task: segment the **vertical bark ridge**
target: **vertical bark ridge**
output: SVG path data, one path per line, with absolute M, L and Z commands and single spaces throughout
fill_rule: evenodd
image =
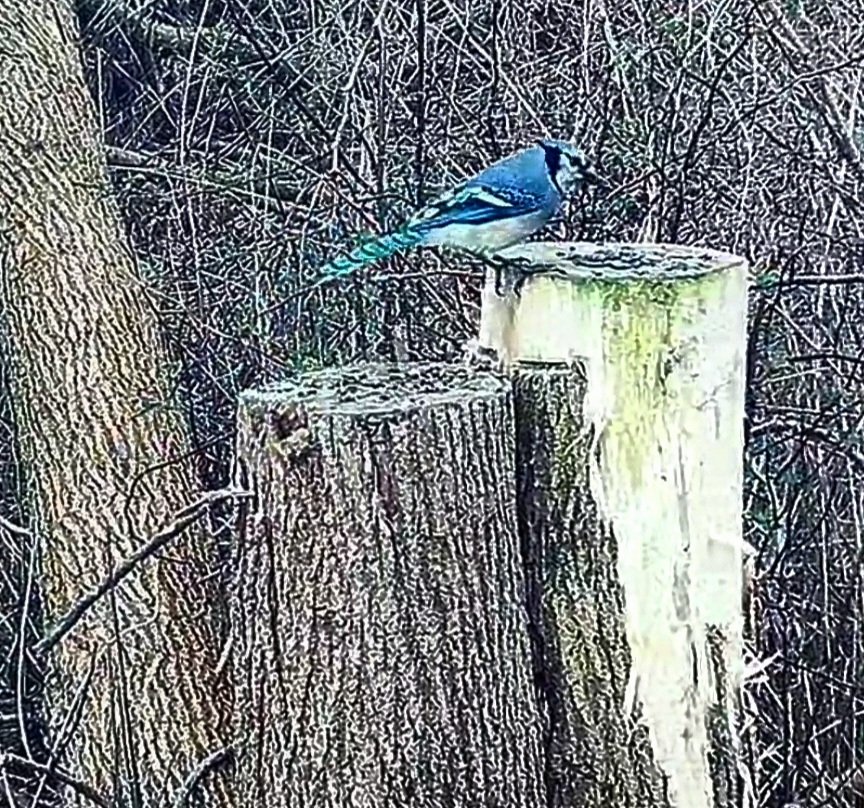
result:
M 666 806 L 662 777 L 653 763 L 645 729 L 622 711 L 630 662 L 624 630 L 623 593 L 616 577 L 616 550 L 614 537 L 601 525 L 589 491 L 588 472 L 591 432 L 581 410 L 587 382 L 579 366 L 518 367 L 515 384 L 519 509 L 535 654 L 535 677 L 545 703 L 548 806 Z

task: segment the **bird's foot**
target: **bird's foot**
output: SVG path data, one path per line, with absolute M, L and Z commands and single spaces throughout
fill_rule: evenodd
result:
M 463 356 L 465 364 L 469 367 L 485 370 L 493 370 L 504 374 L 508 369 L 508 364 L 506 359 L 502 358 L 495 349 L 480 345 L 477 339 L 469 339 L 463 347 Z
M 521 295 L 522 290 L 529 276 L 529 273 L 519 272 L 513 282 L 512 290 L 514 297 L 519 298 Z

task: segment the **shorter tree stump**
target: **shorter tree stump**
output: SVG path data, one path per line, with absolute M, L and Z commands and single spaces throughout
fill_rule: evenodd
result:
M 510 384 L 496 375 L 436 364 L 358 365 L 315 373 L 242 395 L 239 419 L 238 478 L 255 495 L 239 529 L 232 599 L 239 790 L 249 806 L 296 808 L 474 807 L 535 808 L 543 803 L 539 716 L 531 684 L 531 662 L 515 509 L 515 434 Z

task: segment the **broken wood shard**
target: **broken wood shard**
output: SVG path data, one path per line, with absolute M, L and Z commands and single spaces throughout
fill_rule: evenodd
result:
M 510 271 L 527 275 L 520 294 L 495 295 L 489 279 L 484 293 L 479 344 L 496 352 L 514 371 L 519 438 L 520 516 L 527 567 L 537 672 L 548 694 L 546 740 L 550 749 L 550 805 L 600 805 L 705 807 L 736 804 L 736 704 L 743 671 L 742 629 L 742 479 L 747 270 L 744 259 L 714 251 L 670 245 L 608 245 L 531 243 L 499 253 Z

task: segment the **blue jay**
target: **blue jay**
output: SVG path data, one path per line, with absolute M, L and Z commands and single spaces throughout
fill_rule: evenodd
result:
M 559 209 L 564 198 L 577 190 L 582 184 L 601 182 L 591 163 L 580 149 L 566 141 L 547 139 L 500 160 L 433 201 L 414 215 L 397 231 L 383 235 L 374 241 L 360 246 L 345 256 L 337 258 L 324 268 L 320 283 L 347 276 L 359 269 L 400 252 L 421 246 L 444 246 L 481 254 L 496 252 L 521 241 L 542 228 Z

